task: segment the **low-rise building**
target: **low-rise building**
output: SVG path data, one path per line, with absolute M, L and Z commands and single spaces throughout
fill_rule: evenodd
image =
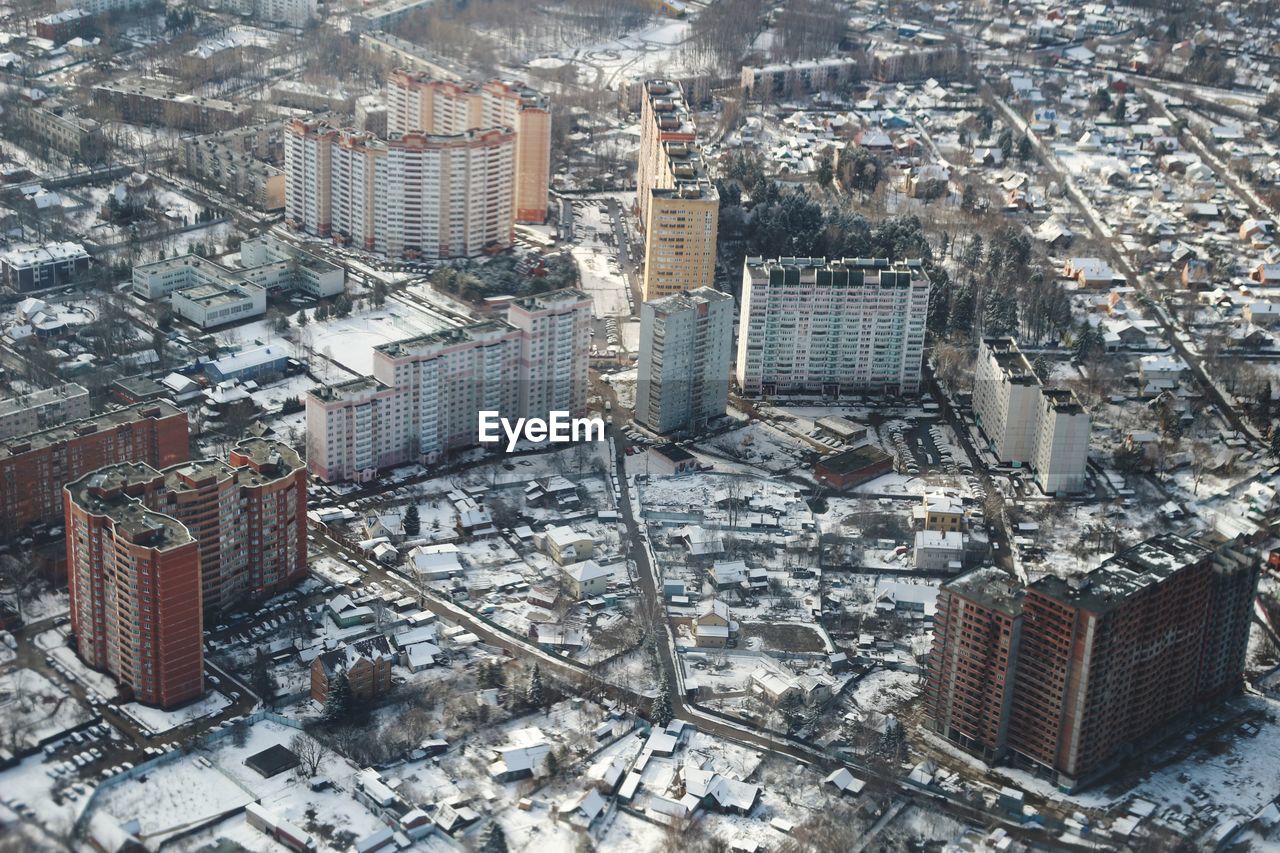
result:
M 593 551 L 593 540 L 589 535 L 565 526 L 550 527 L 543 532 L 544 547 L 548 556 L 558 564 L 563 566 L 591 558 Z
M 829 487 L 838 491 L 843 491 L 891 472 L 893 468 L 893 457 L 876 446 L 869 444 L 823 457 L 814 465 L 814 474 L 818 481 Z
M 174 313 L 205 329 L 245 320 L 266 314 L 266 291 L 257 285 L 243 285 L 206 283 L 176 291 L 170 296 Z
M 611 569 L 600 565 L 593 560 L 588 559 L 583 561 L 562 566 L 560 570 L 571 594 L 578 600 L 588 599 L 605 593 L 613 573 Z
M 59 242 L 38 246 L 15 246 L 0 253 L 0 283 L 12 291 L 23 293 L 57 287 L 76 281 L 89 269 L 91 257 L 81 244 L 70 242 Z
M 392 685 L 391 676 L 396 654 L 388 639 L 382 635 L 358 641 L 324 653 L 314 659 L 311 666 L 311 699 L 321 703 L 327 701 L 329 689 L 339 674 L 345 673 L 351 689 L 352 696 L 363 701 L 374 699 L 389 692 Z
M 698 614 L 693 620 L 695 644 L 701 647 L 724 648 L 728 643 L 733 626 L 729 606 L 718 599 L 712 598 L 703 603 Z
M 94 105 L 115 110 L 124 121 L 142 124 L 154 124 L 177 129 L 200 132 L 230 129 L 244 124 L 251 110 L 251 106 L 218 99 L 177 92 L 163 86 L 134 81 L 104 82 L 93 87 Z
M 964 538 L 962 533 L 955 531 L 922 530 L 916 532 L 914 539 L 914 562 L 917 569 L 929 571 L 937 571 L 952 570 L 956 572 L 962 570 L 964 555 Z
M 655 476 L 675 476 L 695 471 L 698 464 L 696 457 L 683 448 L 673 444 L 651 445 L 646 452 L 648 460 L 648 472 Z
M 953 531 L 958 532 L 963 530 L 965 514 L 962 500 L 954 496 L 942 494 L 926 494 L 923 499 L 923 508 L 924 514 L 923 525 L 925 530 L 943 532 Z

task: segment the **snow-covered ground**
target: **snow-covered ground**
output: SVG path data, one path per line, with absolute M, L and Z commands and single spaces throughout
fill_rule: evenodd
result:
M 144 729 L 153 734 L 162 734 L 182 725 L 216 714 L 231 705 L 231 700 L 219 692 L 213 691 L 208 693 L 198 701 L 178 710 L 168 712 L 135 702 L 121 705 L 121 712 L 135 721 Z

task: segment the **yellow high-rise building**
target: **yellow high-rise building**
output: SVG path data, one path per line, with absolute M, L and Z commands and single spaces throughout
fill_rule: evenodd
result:
M 714 286 L 719 198 L 714 184 L 708 179 L 696 141 L 696 133 L 678 84 L 655 80 L 646 82 L 641 115 L 641 144 L 637 170 L 637 203 L 645 238 L 644 301 L 699 288 Z

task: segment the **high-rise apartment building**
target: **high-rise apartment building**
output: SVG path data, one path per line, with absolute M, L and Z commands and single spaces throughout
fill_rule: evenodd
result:
M 919 392 L 930 284 L 920 261 L 891 262 L 883 259 L 782 258 L 777 260 L 745 259 L 740 309 L 736 377 L 744 395 L 820 394 L 829 397 L 861 392 L 912 394 Z
M 727 407 L 729 378 L 732 367 L 733 301 L 731 296 L 710 288 L 700 289 L 644 302 L 641 309 L 640 349 L 635 417 L 636 422 L 658 433 L 695 433 L 706 428 L 709 422 L 724 416 Z
M 523 84 L 494 80 L 483 83 L 442 80 L 423 72 L 398 70 L 389 74 L 387 89 L 387 128 L 390 135 L 420 132 L 431 134 L 462 134 L 468 131 L 497 128 L 511 128 L 515 134 L 514 167 L 514 216 L 518 222 L 543 223 L 546 218 L 550 169 L 550 143 L 551 125 L 549 105 L 544 96 Z
M 973 403 L 976 422 L 987 438 L 1000 462 L 1030 465 L 1036 483 L 1047 495 L 1081 492 L 1085 487 L 1091 420 L 1087 412 L 1071 390 L 1046 388 L 1012 338 L 985 338 L 980 345 L 975 371 Z
M 696 132 L 678 83 L 650 79 L 645 84 L 641 107 L 641 136 L 637 172 L 637 202 L 640 222 L 645 232 L 644 299 L 649 300 L 685 291 L 714 286 L 718 224 L 719 196 L 714 184 L 707 176 L 696 140 Z
M 171 709 L 198 698 L 203 692 L 201 587 L 200 553 L 197 541 L 180 521 L 146 507 L 163 491 L 164 475 L 144 463 L 125 463 L 98 470 L 68 484 L 65 489 L 66 541 L 72 624 L 80 657 L 93 668 L 109 673 L 140 702 Z
M 312 390 L 307 397 L 308 467 L 325 481 L 367 480 L 384 468 L 412 462 L 433 463 L 448 451 L 478 444 L 478 411 L 499 411 L 503 417 L 545 417 L 554 410 L 580 415 L 586 410 L 587 360 L 590 344 L 591 298 L 578 290 L 566 289 L 513 300 L 506 306 L 506 319 L 493 319 L 378 346 L 374 353 L 374 376 Z
M 215 614 L 247 599 L 266 597 L 301 580 L 307 574 L 306 513 L 307 474 L 301 459 L 293 449 L 276 441 L 254 438 L 240 442 L 230 453 L 229 464 L 211 460 L 183 462 L 161 470 L 142 462 L 119 463 L 98 469 L 68 484 L 63 491 L 72 623 L 84 661 L 116 677 L 141 702 L 174 708 L 202 693 L 202 613 Z
M 187 460 L 190 455 L 186 413 L 167 403 L 155 400 L 0 441 L 0 538 L 8 537 L 37 522 L 56 524 L 63 516 L 63 486 L 101 467 L 134 460 L 157 468 Z
M 295 450 L 280 442 L 255 438 L 243 441 L 232 450 L 228 461 L 196 460 L 165 468 L 164 501 L 150 506 L 181 521 L 198 541 L 201 559 L 203 608 L 208 614 L 223 610 L 246 598 L 263 598 L 294 584 L 306 576 L 306 470 Z
M 511 245 L 514 207 L 515 132 L 507 128 L 470 130 L 455 134 L 404 133 L 382 141 L 371 134 L 341 131 L 321 122 L 292 120 L 285 129 L 286 225 L 303 231 L 390 256 L 430 258 L 470 257 Z
M 929 725 L 940 734 L 989 761 L 1009 760 L 1056 774 L 1059 786 L 1072 790 L 1098 777 L 1147 738 L 1159 735 L 1187 715 L 1238 690 L 1242 681 L 1252 602 L 1258 576 L 1257 560 L 1231 543 L 1202 544 L 1169 533 L 1152 538 L 1113 557 L 1083 577 L 1066 579 L 1050 575 L 1022 588 L 997 569 L 978 569 L 942 585 L 924 693 Z

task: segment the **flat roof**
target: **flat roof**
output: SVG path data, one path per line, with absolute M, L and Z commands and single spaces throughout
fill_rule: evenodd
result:
M 79 436 L 101 432 L 142 419 L 155 419 L 182 414 L 174 405 L 162 400 L 156 400 L 137 404 L 92 417 L 66 423 L 22 436 L 14 436 L 0 441 L 0 459 L 67 441 Z
M 874 445 L 868 444 L 844 451 L 822 458 L 816 464 L 836 474 L 845 474 L 855 472 L 876 464 L 891 460 L 892 456 Z
M 1082 577 L 1066 579 L 1050 575 L 1031 584 L 1029 588 L 1052 599 L 1093 612 L 1107 612 L 1140 591 L 1167 581 L 1184 569 L 1198 564 L 1212 554 L 1210 549 L 1179 535 L 1166 533 L 1150 538 L 1112 557 Z

